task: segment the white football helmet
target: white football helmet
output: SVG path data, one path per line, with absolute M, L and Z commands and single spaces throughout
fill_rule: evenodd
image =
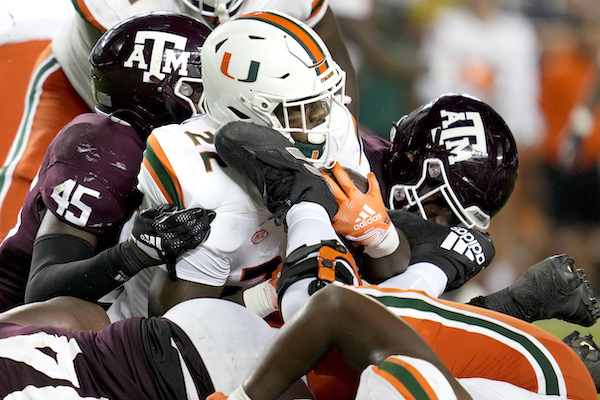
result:
M 186 5 L 193 10 L 199 13 L 204 17 L 208 19 L 208 21 L 215 25 L 222 23 L 230 19 L 238 10 L 244 0 L 182 0 Z
M 335 63 L 321 38 L 311 28 L 299 21 L 286 15 L 273 12 L 256 12 L 236 16 L 226 23 L 219 26 L 210 34 L 202 49 L 202 68 L 204 87 L 202 106 L 206 112 L 221 124 L 233 121 L 245 121 L 271 127 L 281 133 L 299 148 L 308 158 L 325 165 L 333 164 L 336 155 L 344 145 L 351 117 L 348 108 L 344 105 L 345 93 L 345 72 Z M 310 129 L 306 124 L 307 106 L 319 101 L 327 113 L 324 123 Z M 302 127 L 291 127 L 288 115 L 289 111 L 302 112 Z M 305 133 L 309 143 L 293 142 L 293 133 Z

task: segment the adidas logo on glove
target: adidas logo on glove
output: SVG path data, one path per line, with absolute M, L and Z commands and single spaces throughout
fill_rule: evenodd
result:
M 376 212 L 372 208 L 365 204 L 362 209 L 355 221 L 355 225 L 353 227 L 354 231 L 361 229 L 378 221 L 382 219 L 383 217 L 381 214 Z

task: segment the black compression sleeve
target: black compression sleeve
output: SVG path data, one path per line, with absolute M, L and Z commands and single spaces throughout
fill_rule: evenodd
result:
M 89 301 L 95 301 L 120 285 L 145 267 L 135 256 L 127 241 L 94 255 L 94 250 L 90 243 L 75 236 L 54 234 L 41 236 L 35 241 L 34 246 L 29 281 L 26 289 L 25 298 L 26 303 L 43 300 L 60 295 L 74 296 Z

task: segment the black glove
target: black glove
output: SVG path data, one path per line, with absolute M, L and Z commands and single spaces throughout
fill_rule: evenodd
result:
M 562 340 L 581 358 L 590 373 L 594 381 L 596 387 L 597 393 L 600 393 L 600 347 L 593 341 L 593 336 L 589 333 L 582 338 L 577 330 L 573 332 Z
M 176 279 L 175 264 L 178 257 L 187 251 L 195 248 L 201 244 L 208 238 L 210 231 L 210 224 L 217 214 L 213 211 L 200 208 L 192 208 L 179 210 L 177 206 L 169 204 L 164 204 L 140 212 L 136 217 L 131 235 L 131 239 L 137 246 L 141 250 L 151 258 L 166 263 L 170 279 Z

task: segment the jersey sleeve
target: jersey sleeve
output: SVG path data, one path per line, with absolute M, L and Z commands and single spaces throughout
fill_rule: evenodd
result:
M 339 142 L 343 143 L 343 147 L 336 157 L 337 162 L 346 170 L 351 170 L 366 178 L 369 173 L 372 172 L 370 163 L 368 157 L 366 156 L 364 146 L 360 136 L 356 121 L 352 118 L 352 122 L 348 124 L 348 128 L 344 134 L 348 136 L 345 138 L 339 137 Z M 336 132 L 333 134 L 340 134 Z
M 179 179 L 158 137 L 161 133 L 156 131 L 148 137 L 142 163 L 138 177 L 138 188 L 143 194 L 142 208 L 148 208 L 165 203 L 174 204 L 181 208 L 185 207 L 181 186 Z
M 75 119 L 63 129 L 50 146 L 42 163 L 38 177 L 38 186 L 44 206 L 60 220 L 68 224 L 97 235 L 117 228 L 130 217 L 139 204 L 141 196 L 136 187 L 136 178 L 143 151 L 143 142 L 132 128 L 117 124 L 104 117 L 93 114 L 85 114 Z
M 139 0 L 135 1 L 123 0 L 72 0 L 77 12 L 87 21 L 100 30 L 106 31 L 119 22 L 129 17 L 151 11 L 163 11 L 182 12 L 183 8 L 181 4 L 182 2 L 170 0 Z
M 395 226 L 405 234 L 411 247 L 411 253 L 410 266 L 419 262 L 431 263 L 441 269 L 448 276 L 448 283 L 445 291 L 451 291 L 460 287 L 490 264 L 495 254 L 495 249 L 493 243 L 487 234 L 471 229 L 457 226 L 449 227 L 425 220 L 418 215 L 411 212 L 400 210 L 393 210 L 388 213 Z
M 177 262 L 177 274 L 178 278 L 197 283 L 218 286 L 224 285 L 229 275 L 231 262 L 230 256 L 231 249 L 236 249 L 241 239 L 230 231 L 225 235 L 221 233 L 231 225 L 239 225 L 239 221 L 231 222 L 238 214 L 229 212 L 221 206 L 221 200 L 225 196 L 227 186 L 223 181 L 216 180 L 207 172 L 206 165 L 216 166 L 216 162 L 205 164 L 204 154 L 214 151 L 214 146 L 203 146 L 193 136 L 183 132 L 179 126 L 173 125 L 156 129 L 148 138 L 138 179 L 138 188 L 143 194 L 142 208 L 147 208 L 166 203 L 174 204 L 181 208 L 200 207 L 217 211 L 217 216 L 211 224 L 211 234 L 205 243 L 198 248 L 187 252 Z M 217 239 L 227 235 L 227 240 Z

